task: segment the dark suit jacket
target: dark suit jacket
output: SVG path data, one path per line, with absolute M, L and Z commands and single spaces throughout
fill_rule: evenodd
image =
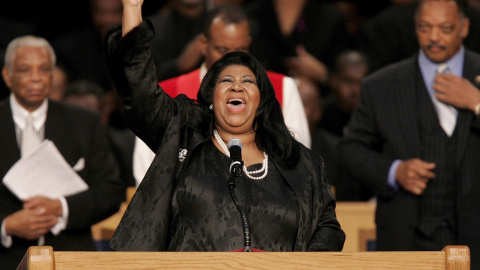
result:
M 118 129 L 111 126 L 108 130 L 109 139 L 111 144 L 112 151 L 114 155 L 116 160 L 120 167 L 120 177 L 124 183 L 125 187 L 135 187 L 136 185 L 135 179 L 133 173 L 133 155 L 136 135 L 128 128 L 122 129 Z
M 405 160 L 421 156 L 420 133 L 415 107 L 417 103 L 416 85 L 419 69 L 416 56 L 387 67 L 369 76 L 364 82 L 361 92 L 361 101 L 350 122 L 339 146 L 339 155 L 341 160 L 357 179 L 370 187 L 377 194 L 378 202 L 376 214 L 377 234 L 377 248 L 389 250 L 411 250 L 415 223 L 417 218 L 419 197 L 411 194 L 400 188 L 397 193 L 389 189 L 387 183 L 388 170 L 395 159 Z M 456 184 L 455 199 L 459 231 L 458 244 L 468 245 L 471 249 L 472 258 L 480 256 L 480 180 L 480 119 L 470 111 L 460 109 L 456 127 L 459 141 L 456 159 L 456 174 L 460 180 Z M 466 50 L 463 76 L 472 82 L 480 72 L 480 55 Z
M 124 191 L 118 175 L 118 167 L 112 156 L 104 129 L 98 115 L 79 108 L 49 100 L 47 118 L 45 125 L 45 138 L 52 141 L 69 164 L 73 167 L 81 157 L 85 159 L 84 169 L 77 172 L 89 186 L 88 190 L 75 195 L 66 197 L 69 210 L 68 224 L 66 229 L 55 237 L 50 233 L 46 235 L 45 244 L 52 245 L 55 250 L 95 250 L 95 246 L 90 233 L 90 226 L 114 213 L 118 210 Z M 0 175 L 2 179 L 10 168 L 20 159 L 20 150 L 17 143 L 9 99 L 5 99 L 0 105 L 0 125 L 2 129 L 0 136 Z M 29 246 L 36 245 L 38 241 L 28 241 L 13 236 L 13 245 L 8 249 L 0 246 L 0 259 L 3 267 L 15 269 Z M 0 188 L 0 220 L 22 208 L 22 202 L 1 183 Z

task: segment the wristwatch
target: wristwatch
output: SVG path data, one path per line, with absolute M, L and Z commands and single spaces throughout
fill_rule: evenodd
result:
M 474 112 L 477 117 L 480 116 L 480 103 L 478 103 L 474 108 Z

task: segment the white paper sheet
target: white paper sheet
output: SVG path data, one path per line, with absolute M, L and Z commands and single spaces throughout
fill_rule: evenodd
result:
M 51 140 L 44 140 L 37 149 L 32 152 L 15 163 L 5 176 L 3 180 L 4 185 L 21 200 L 24 200 L 39 195 L 45 196 L 51 198 L 57 198 L 61 196 L 67 196 L 87 190 L 88 186 L 65 160 Z

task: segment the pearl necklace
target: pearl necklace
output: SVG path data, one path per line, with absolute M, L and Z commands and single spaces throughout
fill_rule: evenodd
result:
M 254 180 L 261 180 L 265 178 L 268 172 L 268 155 L 264 152 L 263 151 L 264 157 L 263 164 L 261 169 L 253 171 L 248 171 L 245 165 L 243 166 L 243 170 L 246 176 L 251 179 Z M 214 136 L 217 141 L 220 145 L 224 152 L 230 157 L 230 153 L 226 145 L 218 133 L 218 132 L 215 128 L 214 132 Z M 254 174 L 259 174 L 261 173 L 264 172 L 263 175 L 259 176 L 251 176 Z

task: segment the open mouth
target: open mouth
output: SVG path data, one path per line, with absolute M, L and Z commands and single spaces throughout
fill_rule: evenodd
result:
M 227 104 L 232 104 L 230 105 L 238 106 L 243 104 L 247 104 L 246 103 L 243 99 L 231 99 L 227 101 Z
M 244 111 L 246 108 L 246 101 L 240 98 L 234 98 L 227 101 L 227 109 L 231 112 L 238 113 Z

